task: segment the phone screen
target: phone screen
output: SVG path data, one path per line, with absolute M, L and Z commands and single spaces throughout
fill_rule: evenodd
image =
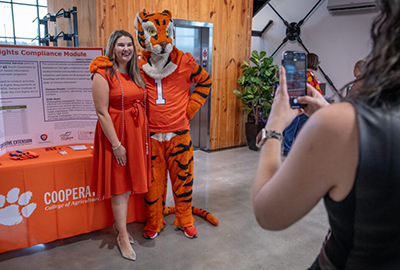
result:
M 297 98 L 300 96 L 306 95 L 307 83 L 306 85 L 307 79 L 307 73 L 306 54 L 302 52 L 284 51 L 282 58 L 282 64 L 286 70 L 287 88 L 292 108 L 304 108 L 306 104 L 299 104 Z

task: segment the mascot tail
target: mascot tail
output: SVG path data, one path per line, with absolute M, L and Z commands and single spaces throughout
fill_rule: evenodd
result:
M 195 215 L 202 217 L 208 221 L 210 223 L 215 226 L 216 226 L 220 223 L 219 222 L 211 213 L 206 210 L 196 207 L 192 207 L 192 213 Z M 163 211 L 164 216 L 171 215 L 169 214 L 174 214 L 176 210 L 174 205 L 170 207 L 165 207 Z

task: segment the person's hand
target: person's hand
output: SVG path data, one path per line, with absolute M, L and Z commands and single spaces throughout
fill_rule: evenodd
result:
M 122 145 L 120 145 L 117 149 L 113 150 L 113 153 L 115 157 L 118 164 L 122 166 L 125 166 L 127 161 L 126 154 L 126 150 L 124 146 Z
M 307 84 L 307 95 L 298 97 L 298 102 L 302 104 L 307 104 L 307 105 L 304 109 L 304 113 L 309 116 L 310 116 L 316 111 L 321 108 L 329 105 L 329 104 L 319 92 L 313 87 L 309 84 Z
M 279 72 L 279 79 L 280 81 L 279 86 L 276 91 L 270 114 L 266 125 L 266 129 L 281 132 L 291 123 L 296 116 L 300 114 L 300 109 L 292 109 L 289 100 L 289 96 L 287 90 L 286 78 L 286 74 L 285 70 L 283 66 L 281 66 Z

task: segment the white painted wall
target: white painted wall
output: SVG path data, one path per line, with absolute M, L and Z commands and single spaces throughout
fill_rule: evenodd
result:
M 355 63 L 359 60 L 365 58 L 368 54 L 371 47 L 370 30 L 373 19 L 377 16 L 377 12 L 346 15 L 331 15 L 327 9 L 327 0 L 324 0 L 314 12 L 309 17 L 304 23 L 301 28 L 301 39 L 310 52 L 316 53 L 320 58 L 322 68 L 331 79 L 338 90 L 353 79 L 353 68 Z M 264 33 L 263 37 L 252 37 L 251 50 L 266 50 L 268 55 L 272 54 L 281 43 L 285 36 L 286 27 L 283 22 L 267 4 L 253 19 L 252 31 L 261 31 L 267 24 L 269 20 L 273 20 L 272 26 Z M 317 2 L 317 0 L 272 0 L 270 3 L 279 13 L 282 17 L 290 23 L 300 21 L 311 9 Z M 277 53 L 274 58 L 274 63 L 280 65 L 282 52 L 286 50 L 291 50 L 304 51 L 300 44 L 288 41 Z M 327 96 L 335 96 L 334 92 L 325 79 L 321 72 L 317 72 L 317 77 L 320 82 L 327 83 Z

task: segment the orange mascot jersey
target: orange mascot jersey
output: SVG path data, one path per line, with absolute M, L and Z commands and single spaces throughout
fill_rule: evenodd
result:
M 162 79 L 153 79 L 145 73 L 144 74 L 147 86 L 149 107 L 149 120 L 150 132 L 162 133 L 173 132 L 173 131 L 189 129 L 189 120 L 187 117 L 186 113 L 190 95 L 190 86 L 192 83 L 190 79 L 192 71 L 196 66 L 196 62 L 190 53 L 185 53 L 181 58 L 180 64 L 172 74 Z

